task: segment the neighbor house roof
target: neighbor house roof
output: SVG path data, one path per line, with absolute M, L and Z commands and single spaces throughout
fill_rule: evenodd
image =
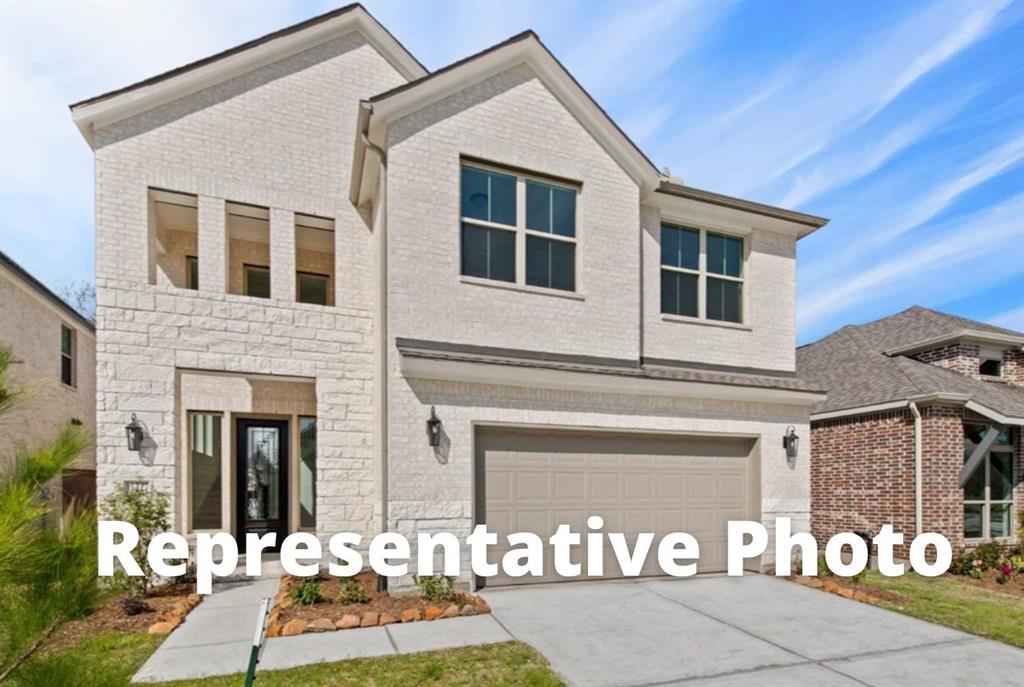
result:
M 88 332 L 95 333 L 95 324 L 81 314 L 6 254 L 0 251 L 0 271 L 6 272 L 19 281 L 66 316 Z
M 355 30 L 359 31 L 406 80 L 418 79 L 429 71 L 382 25 L 358 3 L 353 3 L 244 43 L 207 57 L 124 87 L 74 103 L 69 106 L 76 124 L 88 142 L 93 145 L 93 128 L 111 123 L 274 62 Z
M 875 348 L 890 354 L 917 352 L 964 340 L 979 343 L 987 343 L 1007 345 L 1024 345 L 1024 333 L 1019 332 L 958 316 L 944 313 L 919 306 L 913 306 L 897 314 L 863 325 L 860 329 Z
M 1012 340 L 1023 338 L 1020 333 L 915 306 L 893 316 L 860 326 L 849 325 L 814 343 L 797 349 L 798 376 L 827 388 L 828 398 L 812 408 L 812 417 L 823 418 L 906 406 L 909 401 L 945 400 L 966 405 L 997 420 L 1016 424 L 1024 424 L 1024 389 L 1012 385 L 982 381 L 963 374 L 887 351 L 930 339 L 934 340 L 963 331 L 987 333 L 1001 337 L 1012 345 Z

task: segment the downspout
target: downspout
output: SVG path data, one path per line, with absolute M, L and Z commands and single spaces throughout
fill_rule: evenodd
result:
M 377 294 L 377 365 L 378 390 L 377 407 L 378 434 L 380 465 L 381 505 L 381 532 L 387 532 L 389 528 L 388 427 L 388 308 L 387 273 L 388 268 L 386 219 L 387 201 L 386 183 L 387 177 L 387 155 L 384 149 L 370 141 L 365 129 L 360 134 L 360 139 L 369 151 L 376 155 L 380 161 L 380 170 L 378 180 L 377 212 L 375 225 L 378 232 L 377 243 Z M 387 577 L 377 576 L 378 591 L 385 591 L 387 587 Z
M 922 494 L 923 490 L 922 481 L 922 417 L 915 401 L 909 401 L 909 407 L 914 417 L 914 480 L 915 536 L 919 536 L 923 532 L 922 519 Z

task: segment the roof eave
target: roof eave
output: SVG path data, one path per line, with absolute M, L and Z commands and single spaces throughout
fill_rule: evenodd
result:
M 1024 346 L 1024 335 L 1019 336 L 966 328 L 954 332 L 885 350 L 884 353 L 889 356 L 905 355 L 923 351 L 964 340 L 997 345 Z

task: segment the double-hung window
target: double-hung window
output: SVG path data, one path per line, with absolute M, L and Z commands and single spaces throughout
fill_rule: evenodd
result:
M 983 460 L 968 480 L 964 488 L 964 536 L 967 540 L 1012 537 L 1014 469 L 1014 454 L 1009 430 L 1000 433 Z M 964 461 L 970 457 L 989 429 L 987 425 L 965 424 Z
M 564 291 L 576 291 L 577 231 L 577 187 L 538 178 L 505 172 L 470 164 L 463 164 L 461 172 L 461 275 Z
M 71 387 L 76 387 L 76 367 L 75 363 L 76 351 L 76 335 L 75 330 L 65 324 L 61 324 L 61 336 L 60 340 L 61 350 L 61 380 L 64 385 Z
M 744 239 L 705 230 L 663 223 L 661 227 L 661 312 L 666 314 L 737 323 L 743 323 Z

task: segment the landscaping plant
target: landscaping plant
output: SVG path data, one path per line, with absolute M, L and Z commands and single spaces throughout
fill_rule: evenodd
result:
M 156 535 L 169 529 L 170 525 L 168 518 L 169 498 L 166 494 L 154 489 L 143 489 L 130 487 L 123 483 L 119 483 L 111 494 L 104 499 L 101 506 L 101 513 L 106 520 L 119 520 L 132 523 L 139 532 L 139 542 L 132 553 L 143 572 L 143 576 L 128 576 L 122 569 L 117 569 L 113 578 L 112 587 L 128 592 L 128 597 L 140 598 L 147 595 L 154 581 L 154 575 L 146 557 L 149 545 Z
M 90 444 L 90 438 L 76 427 L 68 425 L 51 441 L 20 449 L 12 456 L 0 456 L 0 535 L 0 683 L 16 678 L 25 662 L 42 648 L 61 624 L 90 610 L 97 598 L 96 570 L 97 540 L 94 514 L 74 509 L 62 514 L 59 490 L 53 488 L 54 482 Z M 8 375 L 12 360 L 11 350 L 0 345 L 0 431 L 9 431 L 10 411 L 26 399 L 31 390 L 28 386 L 15 384 Z
M 425 600 L 434 602 L 447 601 L 456 601 L 460 595 L 454 590 L 454 578 L 449 576 L 433 575 L 435 576 L 415 576 L 414 579 L 420 590 L 421 595 Z
M 342 604 L 360 604 L 369 602 L 371 599 L 361 584 L 353 577 L 349 577 L 341 580 L 341 589 L 338 598 L 338 602 Z
M 296 585 L 291 591 L 289 595 L 294 602 L 300 605 L 313 605 L 319 603 L 323 600 L 323 596 L 321 584 L 315 581 L 308 581 Z

